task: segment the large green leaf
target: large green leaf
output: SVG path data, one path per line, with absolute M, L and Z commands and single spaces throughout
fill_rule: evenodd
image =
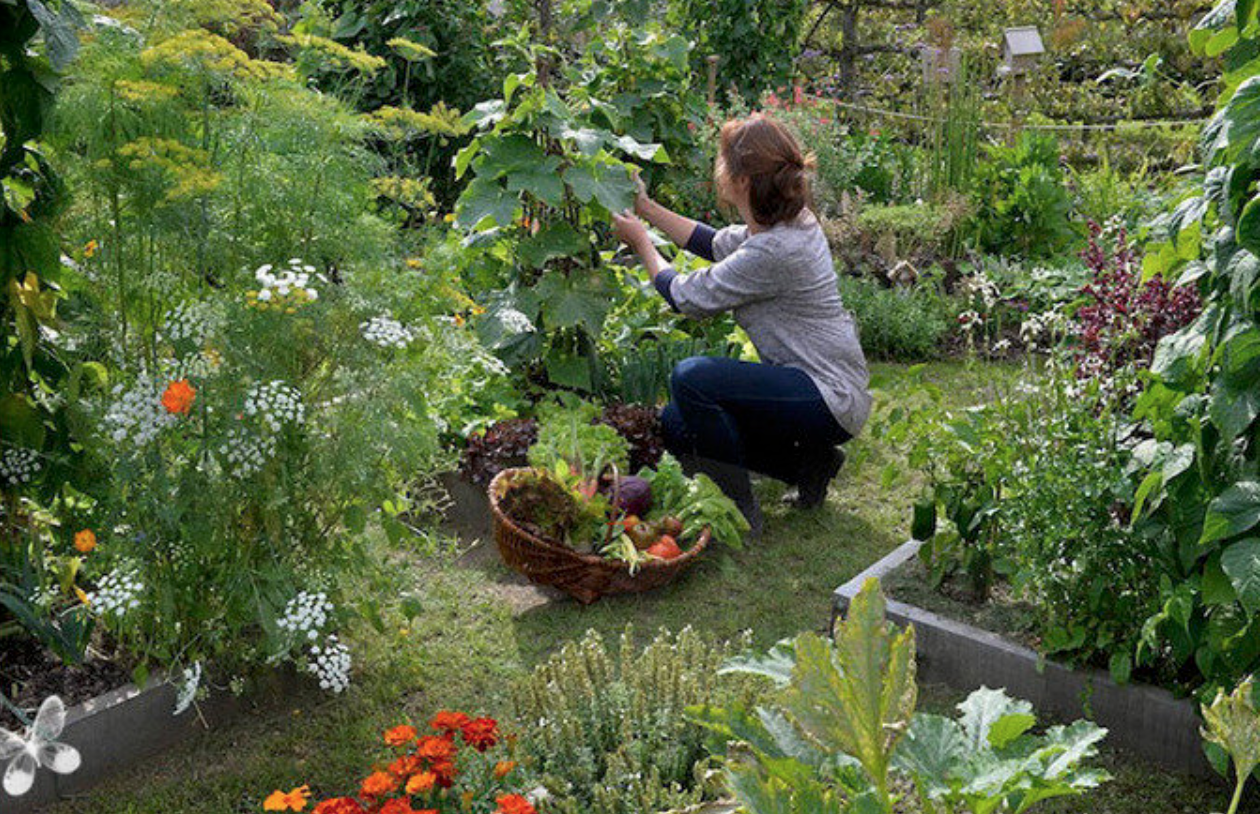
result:
M 625 167 L 594 163 L 586 163 L 573 166 L 564 171 L 564 179 L 579 200 L 584 203 L 597 202 L 611 213 L 619 212 L 630 207 L 633 202 L 636 187 Z
M 460 196 L 456 209 L 457 223 L 461 228 L 482 230 L 498 226 L 507 226 L 512 223 L 519 208 L 518 195 L 509 191 L 500 182 L 477 176 L 468 186 Z
M 768 678 L 780 687 L 785 687 L 790 683 L 795 665 L 795 651 L 791 640 L 785 639 L 777 643 L 763 656 L 753 653 L 740 654 L 726 661 L 719 670 L 719 675 L 731 673 L 758 675 Z
M 1260 764 L 1260 707 L 1256 705 L 1253 681 L 1249 677 L 1228 695 L 1220 690 L 1211 706 L 1201 707 L 1204 722 L 1203 733 L 1204 739 L 1222 748 L 1231 758 L 1240 782 L 1244 782 Z
M 45 431 L 40 412 L 24 397 L 18 394 L 9 394 L 0 400 L 0 440 L 22 447 L 39 450 L 43 445 L 45 437 Z
M 1252 76 L 1241 83 L 1234 95 L 1222 109 L 1218 111 L 1205 127 L 1203 139 L 1213 163 L 1224 159 L 1231 160 L 1251 149 L 1260 132 L 1260 76 Z
M 1199 544 L 1204 545 L 1244 533 L 1260 523 L 1260 482 L 1253 480 L 1237 482 L 1224 491 L 1209 504 Z
M 513 134 L 499 137 L 482 137 L 482 157 L 476 167 L 479 177 L 499 178 L 514 173 L 532 171 L 548 158 L 540 145 L 526 135 Z
M 608 277 L 598 271 L 579 272 L 567 275 L 551 274 L 543 277 L 534 289 L 542 304 L 542 313 L 548 329 L 582 326 L 592 338 L 600 334 L 604 320 L 612 305 L 615 288 Z
M 540 268 L 550 259 L 577 255 L 589 246 L 587 239 L 566 222 L 560 221 L 545 227 L 536 234 L 517 243 L 517 256 L 528 268 Z
M 1260 538 L 1248 538 L 1236 542 L 1225 548 L 1220 557 L 1220 567 L 1229 578 L 1239 600 L 1250 615 L 1254 615 L 1260 612 Z
M 972 749 L 982 749 L 986 744 L 996 749 L 1002 748 L 1015 738 L 1027 731 L 1035 722 L 1031 704 L 1025 701 L 1010 698 L 1002 691 L 981 687 L 957 706 L 962 713 L 961 725 Z
M 970 747 L 961 727 L 954 721 L 943 716 L 928 714 L 916 714 L 905 738 L 897 748 L 895 766 L 913 777 L 921 792 L 933 799 L 938 799 L 950 790 L 950 775 L 960 761 L 967 757 Z

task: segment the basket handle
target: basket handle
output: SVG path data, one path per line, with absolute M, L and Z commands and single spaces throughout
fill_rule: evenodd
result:
M 619 473 L 618 468 L 614 462 L 610 461 L 602 467 L 596 477 L 596 484 L 602 479 L 603 475 L 611 469 L 612 477 L 612 503 L 614 508 L 618 505 L 620 496 Z M 611 542 L 614 522 L 609 522 L 606 525 L 603 547 L 606 549 Z

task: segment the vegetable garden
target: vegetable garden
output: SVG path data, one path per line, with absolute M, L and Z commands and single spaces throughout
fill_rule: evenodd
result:
M 51 811 L 564 814 L 1260 811 L 1260 341 L 1260 4 L 1250 0 L 746 1 L 450 0 L 0 0 L 0 813 L 38 797 Z M 616 238 L 612 220 L 642 194 L 717 228 L 735 221 L 713 180 L 722 122 L 760 111 L 786 125 L 814 158 L 813 203 L 871 368 L 875 410 L 820 507 L 794 508 L 775 479 L 754 482 L 767 518 L 759 536 L 717 482 L 666 450 L 660 417 L 677 363 L 698 355 L 757 361 L 758 347 L 730 315 L 691 320 L 670 308 Z M 988 629 L 1069 669 L 1192 704 L 1202 735 L 1202 772 L 1179 774 L 1112 745 L 1087 697 L 1071 720 L 1055 720 L 999 686 L 950 687 L 921 680 L 932 660 L 914 629 L 889 622 L 891 601 L 912 602 Z M 71 733 L 83 703 L 127 684 L 174 693 L 162 720 L 196 732 L 183 743 L 66 794 L 94 757 Z M 830 594 L 911 537 L 920 555 L 881 584 L 870 580 L 829 628 Z M 681 277 L 712 265 L 652 235 Z M 1012 54 L 1013 27 L 1036 26 L 1043 53 Z M 224 702 L 247 714 L 211 721 Z

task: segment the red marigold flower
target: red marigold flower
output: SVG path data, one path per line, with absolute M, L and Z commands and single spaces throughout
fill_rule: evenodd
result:
M 387 745 L 396 747 L 405 745 L 416 739 L 417 735 L 417 731 L 414 726 L 406 725 L 399 725 L 384 732 L 384 740 Z
M 479 718 L 469 722 L 461 729 L 465 742 L 480 752 L 484 752 L 497 744 L 499 737 L 497 721 L 491 718 Z
M 437 712 L 430 724 L 431 728 L 450 734 L 461 729 L 468 723 L 470 719 L 466 714 L 460 712 L 444 711 Z
M 453 784 L 458 771 L 454 763 L 450 761 L 446 761 L 433 764 L 431 768 L 435 776 L 437 785 L 442 788 L 450 788 Z
M 518 794 L 511 794 L 496 798 L 496 802 L 499 806 L 494 814 L 536 814 L 536 811 L 532 804 L 524 797 Z
M 443 737 L 431 736 L 425 736 L 419 739 L 416 752 L 417 756 L 432 763 L 441 762 L 448 762 L 454 759 L 456 748 L 452 742 Z
M 187 379 L 180 379 L 169 383 L 160 400 L 169 414 L 188 414 L 197 391 L 190 385 Z
M 366 814 L 365 810 L 359 802 L 350 797 L 341 797 L 326 800 L 317 804 L 313 810 L 313 814 Z
M 378 771 L 370 775 L 363 781 L 360 792 L 362 797 L 380 797 L 397 789 L 400 783 L 400 779 L 388 772 Z

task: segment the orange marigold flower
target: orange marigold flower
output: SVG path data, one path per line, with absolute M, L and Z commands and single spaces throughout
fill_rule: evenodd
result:
M 431 768 L 436 777 L 436 782 L 439 787 L 444 788 L 450 788 L 453 784 L 458 771 L 454 763 L 449 761 L 434 763 Z
M 364 797 L 379 797 L 389 793 L 398 788 L 401 780 L 388 772 L 377 771 L 367 777 L 362 783 L 360 795 Z
M 498 744 L 499 735 L 497 721 L 491 718 L 479 718 L 469 722 L 462 727 L 462 732 L 465 742 L 481 753 Z
M 97 240 L 93 239 L 88 241 L 84 248 L 84 258 L 92 258 L 99 250 L 99 244 Z
M 293 789 L 287 793 L 277 790 L 267 797 L 264 803 L 264 811 L 302 811 L 305 807 L 310 794 L 309 786 L 305 785 Z
M 87 554 L 93 551 L 97 545 L 97 538 L 94 532 L 89 529 L 84 529 L 75 533 L 73 540 L 74 549 L 83 554 Z
M 421 760 L 417 756 L 408 754 L 400 757 L 391 763 L 389 767 L 389 771 L 396 776 L 400 778 L 406 778 L 415 774 L 421 770 L 422 766 Z
M 185 378 L 169 383 L 162 396 L 161 401 L 168 413 L 175 414 L 188 414 L 196 394 L 196 391 Z
M 503 778 L 508 774 L 513 771 L 517 764 L 515 761 L 499 761 L 494 768 L 494 776 L 499 779 Z
M 518 794 L 501 796 L 496 798 L 497 808 L 495 814 L 536 814 L 536 811 L 532 804 L 524 797 Z
M 379 809 L 378 814 L 417 814 L 412 808 L 409 801 L 405 798 L 396 798 L 387 802 Z
M 422 794 L 431 791 L 437 783 L 437 775 L 432 771 L 426 771 L 414 775 L 407 782 L 405 789 L 408 794 Z
M 317 804 L 314 808 L 312 814 L 366 814 L 366 811 L 360 803 L 352 798 L 346 797 L 340 797 L 326 800 Z
M 456 752 L 456 747 L 452 742 L 442 737 L 430 736 L 425 736 L 419 739 L 416 754 L 421 758 L 431 762 L 445 762 L 453 760 Z
M 384 740 L 387 745 L 396 747 L 405 745 L 416 739 L 417 735 L 417 731 L 414 726 L 406 725 L 399 725 L 384 732 Z
M 455 712 L 443 710 L 438 712 L 430 722 L 431 728 L 450 734 L 463 728 L 471 720 L 468 716 L 461 712 Z

